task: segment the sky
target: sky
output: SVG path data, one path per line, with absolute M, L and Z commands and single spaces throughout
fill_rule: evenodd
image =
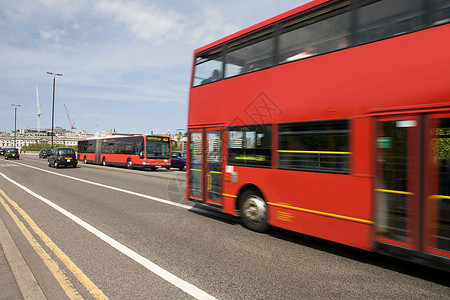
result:
M 193 55 L 195 49 L 240 30 L 308 2 L 304 0 L 145 0 L 16 0 L 0 2 L 0 131 L 9 132 L 14 129 L 14 108 L 11 104 L 21 105 L 17 110 L 17 129 L 37 129 L 37 94 L 42 111 L 40 128 L 51 128 L 53 77 L 46 72 L 64 74 L 55 80 L 55 125 L 69 130 L 71 128 L 64 104 L 77 131 L 85 130 L 93 133 L 112 128 L 121 133 L 165 133 L 186 130 L 189 88 Z

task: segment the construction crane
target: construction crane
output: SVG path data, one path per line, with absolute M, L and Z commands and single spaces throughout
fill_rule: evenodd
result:
M 71 133 L 72 131 L 73 130 L 77 128 L 75 127 L 74 126 L 75 122 L 72 123 L 71 119 L 70 118 L 68 110 L 65 104 L 64 105 L 67 115 L 68 119 L 71 127 L 70 128 Z

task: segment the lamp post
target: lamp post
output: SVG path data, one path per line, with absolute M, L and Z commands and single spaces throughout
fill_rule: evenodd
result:
M 16 131 L 17 133 L 16 129 L 17 125 L 16 127 L 17 115 L 17 107 L 18 107 L 22 106 L 18 104 L 11 104 L 12 107 L 13 105 L 15 112 L 15 119 L 14 124 L 15 122 L 14 129 L 14 148 L 16 148 Z
M 52 123 L 51 140 L 51 148 L 53 151 L 53 144 L 54 126 L 54 113 L 55 95 L 55 80 L 56 76 L 63 76 L 63 74 L 59 74 L 51 72 L 47 72 L 47 74 L 52 75 L 53 75 L 53 95 L 52 112 Z

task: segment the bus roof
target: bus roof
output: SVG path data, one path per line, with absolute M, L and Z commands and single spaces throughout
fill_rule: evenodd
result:
M 312 0 L 312 1 L 283 13 L 263 21 L 232 34 L 215 41 L 195 50 L 194 53 L 195 55 L 209 49 L 227 42 L 234 39 L 252 32 L 283 20 L 306 11 L 321 5 L 325 3 L 335 1 L 333 0 Z
M 100 137 L 101 136 L 95 137 L 93 137 L 80 140 L 80 141 L 87 140 L 107 139 L 119 138 L 136 137 L 152 136 L 159 137 L 168 137 L 170 136 L 159 134 L 134 134 L 132 135 L 116 135 Z

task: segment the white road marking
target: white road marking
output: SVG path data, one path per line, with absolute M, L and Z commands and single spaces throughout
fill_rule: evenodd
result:
M 64 215 L 111 246 L 143 266 L 155 274 L 197 299 L 215 299 L 215 298 L 197 287 L 185 281 L 164 269 L 117 241 L 107 235 L 68 211 L 47 199 L 34 192 L 0 172 L 0 175 L 12 183 L 56 210 Z M 35 167 L 22 164 L 21 165 L 47 172 L 64 177 L 99 186 L 126 193 L 171 205 L 184 208 L 191 209 L 191 207 L 186 205 L 175 203 L 159 198 L 138 193 L 85 180 L 62 174 L 52 172 Z
M 187 209 L 191 209 L 193 207 L 191 206 L 177 203 L 167 200 L 131 191 L 111 186 L 95 182 L 82 179 L 67 175 L 54 172 L 36 167 L 20 163 L 17 163 L 17 164 L 44 172 L 74 180 L 93 185 L 113 190 L 118 191 L 132 195 L 144 198 L 151 200 L 169 205 L 175 206 Z

